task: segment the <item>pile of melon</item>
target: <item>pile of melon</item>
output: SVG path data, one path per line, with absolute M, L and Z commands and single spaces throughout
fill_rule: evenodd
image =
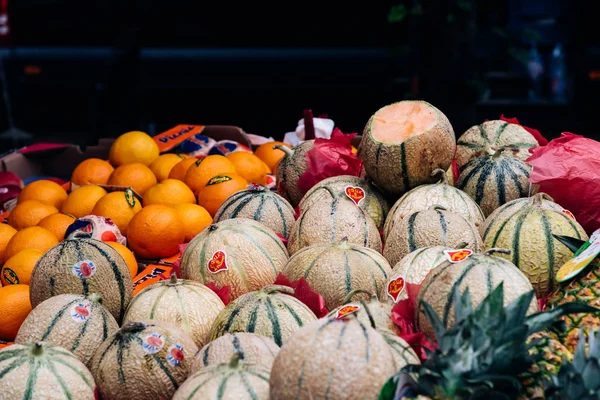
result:
M 419 356 L 404 339 L 392 309 L 403 300 L 410 299 L 418 311 L 420 303 L 429 302 L 446 326 L 453 324 L 453 288 L 470 289 L 472 303 L 477 304 L 503 281 L 506 302 L 532 290 L 541 298 L 553 291 L 556 271 L 573 253 L 552 239 L 553 234 L 588 239 L 582 227 L 547 196 L 529 184 L 530 167 L 525 161 L 528 149 L 538 144 L 520 125 L 493 120 L 467 130 L 457 141 L 449 119 L 438 109 L 424 101 L 404 101 L 381 108 L 367 121 L 357 155 L 365 165 L 362 176 L 338 176 L 326 178 L 304 193 L 297 180 L 307 168 L 306 154 L 315 144 L 309 140 L 287 150 L 277 169 L 278 192 L 257 185 L 229 196 L 218 209 L 212 224 L 193 237 L 174 266 L 172 274 L 134 294 L 131 274 L 123 257 L 105 242 L 85 237 L 70 237 L 48 250 L 37 262 L 30 281 L 32 310 L 18 331 L 14 344 L 0 350 L 0 398 L 100 399 L 375 399 L 388 378 L 408 364 L 419 364 Z M 426 317 L 414 311 L 415 327 L 433 341 L 433 330 Z M 450 169 L 454 159 L 461 171 L 454 185 Z M 537 312 L 537 301 L 533 298 L 528 312 Z

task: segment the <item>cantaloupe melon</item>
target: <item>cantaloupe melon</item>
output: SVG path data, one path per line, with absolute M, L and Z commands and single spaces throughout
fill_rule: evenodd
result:
M 370 326 L 349 315 L 346 319 L 324 318 L 310 324 L 298 331 L 281 349 L 274 361 L 270 378 L 270 398 L 281 400 L 296 399 L 300 400 L 319 399 L 377 399 L 384 383 L 396 370 L 392 350 L 382 335 Z
M 119 325 L 111 314 L 101 304 L 101 297 L 93 293 L 88 296 L 69 294 L 62 294 L 47 299 L 34 308 L 23 322 L 15 339 L 15 343 L 25 344 L 38 341 L 43 341 L 66 349 L 73 353 L 82 363 L 88 364 L 96 350 L 107 337 L 119 329 Z
M 322 206 L 311 207 L 304 211 L 293 225 L 288 244 L 289 254 L 294 254 L 302 248 L 321 243 L 336 243 L 345 238 L 350 243 L 371 248 L 380 253 L 382 248 L 381 238 L 376 225 L 370 216 L 360 208 L 351 200 L 344 196 L 339 196 Z
M 294 254 L 284 268 L 282 272 L 291 282 L 303 278 L 311 285 L 312 289 L 323 296 L 327 308 L 331 310 L 344 304 L 344 300 L 353 290 L 362 289 L 374 294 L 381 299 L 385 299 L 385 285 L 391 273 L 391 267 L 382 255 L 371 249 L 343 241 L 333 244 L 319 244 L 307 247 Z M 353 298 L 369 300 L 370 296 L 363 294 L 358 294 Z
M 543 297 L 552 292 L 558 286 L 554 275 L 557 271 L 574 253 L 552 236 L 561 235 L 587 240 L 587 236 L 582 226 L 565 213 L 548 209 L 544 204 L 544 195 L 540 192 L 524 202 L 507 204 L 498 210 L 486 223 L 484 242 L 485 248 L 500 247 L 510 249 L 510 254 L 502 254 L 501 256 L 511 261 L 528 277 L 536 291 L 537 297 Z
M 508 305 L 520 296 L 533 290 L 532 285 L 524 274 L 512 263 L 497 255 L 510 252 L 504 249 L 491 249 L 483 253 L 475 254 L 457 263 L 445 262 L 431 271 L 423 282 L 419 291 L 416 307 L 417 314 L 416 323 L 416 328 L 431 339 L 435 339 L 434 331 L 429 320 L 421 310 L 423 302 L 427 302 L 440 318 L 441 322 L 448 328 L 454 324 L 454 292 L 456 287 L 462 294 L 468 287 L 473 308 L 475 308 L 500 284 L 504 284 L 504 304 Z M 537 300 L 534 295 L 527 312 L 534 313 L 538 311 Z
M 474 251 L 479 251 L 482 247 L 482 240 L 476 227 L 460 215 L 446 210 L 442 207 L 435 205 L 426 210 L 413 213 L 408 218 L 404 218 L 395 223 L 388 237 L 383 254 L 392 266 L 410 253 L 420 248 L 440 245 L 454 248 L 462 243 L 466 243 L 466 247 Z
M 330 311 L 327 317 L 335 317 L 340 310 L 346 306 L 350 306 L 357 311 L 353 312 L 359 320 L 365 324 L 370 324 L 372 318 L 375 329 L 385 329 L 397 334 L 401 333 L 400 328 L 391 320 L 392 304 L 389 298 L 383 298 L 381 302 L 377 296 L 366 290 L 358 289 L 350 292 L 344 299 L 342 305 Z M 365 294 L 371 298 L 366 302 L 363 298 L 359 301 L 351 301 L 357 294 Z
M 298 180 L 303 173 L 307 171 L 307 166 L 306 153 L 314 147 L 314 140 L 307 140 L 291 148 L 284 146 L 277 146 L 275 147 L 285 152 L 285 156 L 281 159 L 277 168 L 276 177 L 277 192 L 288 200 L 293 207 L 297 207 L 305 192 L 298 186 Z
M 24 344 L 16 344 L 0 349 L 0 398 L 8 400 L 19 399 L 38 399 L 53 400 L 76 399 L 95 399 L 96 385 L 92 376 L 84 364 L 77 359 L 72 353 L 61 347 L 42 342 Z
M 395 333 L 386 329 L 377 329 L 377 332 L 381 334 L 388 344 L 390 346 L 394 360 L 396 370 L 400 370 L 411 363 L 413 365 L 421 363 L 416 353 L 409 344 Z
M 224 400 L 228 399 L 243 400 L 269 400 L 269 382 L 270 368 L 260 364 L 251 364 L 240 362 L 238 355 L 234 355 L 228 363 L 217 364 L 209 366 L 191 375 L 173 396 L 173 400 Z
M 363 137 L 358 155 L 364 162 L 364 166 L 368 176 L 373 179 L 376 185 L 392 195 L 398 197 L 410 189 L 436 180 L 430 176 L 437 167 L 446 170 L 450 166 L 455 150 L 455 136 L 451 124 L 442 112 L 430 104 L 423 101 L 402 101 L 381 108 L 372 116 L 364 128 Z
M 30 297 L 31 303 L 34 308 L 43 301 L 56 295 L 68 293 L 86 296 L 94 292 L 102 297 L 103 304 L 119 323 L 122 319 L 133 294 L 132 278 L 127 264 L 121 255 L 115 249 L 103 242 L 95 239 L 75 238 L 69 238 L 47 251 L 38 261 L 31 276 L 30 285 Z
M 210 330 L 214 321 L 225 306 L 219 296 L 213 291 L 201 283 L 189 280 L 178 279 L 174 273 L 170 279 L 157 282 L 143 289 L 134 297 L 127 310 L 123 324 L 144 320 L 155 320 L 167 322 L 179 327 L 190 335 L 198 347 L 202 347 L 208 342 Z
M 494 154 L 486 155 L 472 160 L 461 169 L 461 173 L 456 183 L 456 187 L 466 192 L 479 205 L 485 216 L 489 216 L 495 209 L 512 200 L 528 196 L 535 193 L 537 186 L 533 186 L 528 182 L 531 170 L 530 165 L 514 157 L 503 155 L 497 150 Z
M 397 221 L 408 217 L 415 212 L 421 211 L 425 210 L 434 205 L 439 205 L 452 212 L 459 214 L 478 228 L 483 224 L 485 217 L 479 207 L 468 194 L 450 185 L 443 170 L 437 169 L 434 173 L 435 176 L 441 178 L 438 183 L 422 185 L 415 188 L 403 195 L 393 206 L 389 213 L 384 225 L 383 232 L 384 242 Z
M 529 149 L 537 147 L 538 143 L 534 136 L 525 130 L 522 126 L 499 120 L 493 120 L 471 127 L 458 138 L 457 143 L 456 160 L 459 167 L 464 165 L 476 158 L 486 154 L 488 150 L 494 151 L 504 147 L 503 153 L 509 156 L 515 157 L 524 161 L 530 156 Z
M 388 202 L 380 190 L 367 180 L 354 176 L 342 175 L 325 179 L 314 186 L 308 191 L 302 199 L 298 207 L 301 213 L 315 204 L 320 207 L 325 207 L 333 201 L 336 197 L 345 196 L 352 200 L 373 219 L 378 229 L 382 229 L 385 220 L 389 210 L 389 206 Z
M 270 369 L 274 359 L 280 348 L 271 338 L 253 333 L 247 332 L 237 332 L 232 334 L 227 333 L 205 345 L 196 355 L 192 368 L 192 374 L 203 368 L 216 364 L 226 363 L 233 355 L 238 354 L 240 362 L 251 364 L 260 364 Z
M 420 285 L 430 271 L 449 259 L 445 251 L 454 249 L 443 246 L 433 246 L 420 248 L 410 253 L 404 257 L 393 267 L 391 276 L 388 280 L 387 288 L 389 296 L 396 302 L 409 298 L 405 287 L 407 283 Z M 463 242 L 456 247 L 456 249 L 463 248 L 467 245 Z
M 90 363 L 90 368 L 102 398 L 107 400 L 118 399 L 128 400 L 132 399 L 147 400 L 164 398 L 170 399 L 187 378 L 191 370 L 194 356 L 198 349 L 193 340 L 187 333 L 168 323 L 150 320 L 128 323 L 112 335 L 99 347 Z
M 226 306 L 216 319 L 212 327 L 210 335 L 212 341 L 227 333 L 244 332 L 249 332 L 272 338 L 279 347 L 295 333 L 301 327 L 317 319 L 313 312 L 303 303 L 292 296 L 295 292 L 292 288 L 276 285 L 269 285 L 258 291 L 244 294 Z
M 286 238 L 288 237 L 291 227 L 295 220 L 295 213 L 293 207 L 284 198 L 263 186 L 257 186 L 252 188 L 235 193 L 225 200 L 215 215 L 214 220 L 215 223 L 228 219 L 237 218 L 248 218 L 260 222 L 282 236 Z
M 180 269 L 182 278 L 198 281 L 202 283 L 212 282 L 220 287 L 229 286 L 231 301 L 245 293 L 258 290 L 274 282 L 277 276 L 288 260 L 288 252 L 284 245 L 273 230 L 256 221 L 244 218 L 237 218 L 222 221 L 210 226 L 194 238 L 188 245 L 182 255 Z

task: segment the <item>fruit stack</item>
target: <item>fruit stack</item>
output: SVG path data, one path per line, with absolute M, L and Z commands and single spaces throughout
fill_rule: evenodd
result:
M 529 149 L 540 146 L 538 138 L 519 124 L 504 120 L 487 121 L 466 131 L 458 140 L 446 115 L 424 101 L 403 101 L 379 109 L 367 123 L 356 153 L 347 140 L 331 146 L 342 161 L 357 166 L 355 174 L 324 177 L 308 187 L 305 178 L 319 162 L 318 153 L 331 139 L 306 140 L 292 148 L 280 142 L 267 142 L 253 151 L 243 146 L 221 146 L 206 137 L 188 153 L 160 153 L 157 141 L 141 131 L 124 133 L 113 143 L 108 160 L 86 159 L 73 172 L 68 191 L 51 180 L 39 180 L 24 186 L 0 231 L 0 341 L 0 399 L 42 398 L 105 399 L 389 399 L 562 398 L 596 398 L 598 345 L 595 330 L 599 323 L 598 262 L 564 280 L 560 269 L 589 237 L 571 213 L 530 182 Z M 172 272 L 134 291 L 141 278 L 140 267 L 149 261 Z M 277 192 L 268 188 L 268 174 L 277 175 Z

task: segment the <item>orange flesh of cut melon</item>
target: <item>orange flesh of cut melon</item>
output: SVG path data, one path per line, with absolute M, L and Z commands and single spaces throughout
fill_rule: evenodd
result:
M 411 136 L 420 134 L 426 132 L 436 124 L 437 116 L 434 110 L 425 103 L 417 102 L 399 102 L 386 107 L 377 112 L 373 119 L 371 131 L 373 138 L 381 142 L 390 143 L 401 143 Z

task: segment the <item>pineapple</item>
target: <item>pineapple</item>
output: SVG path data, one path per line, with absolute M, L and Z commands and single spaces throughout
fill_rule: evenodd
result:
M 600 333 L 597 329 L 587 334 L 587 344 L 585 337 L 581 340 L 578 343 L 574 357 L 574 361 L 565 361 L 561 367 L 557 375 L 553 376 L 551 382 L 546 385 L 545 394 L 548 400 L 600 400 Z M 586 356 L 586 347 L 588 347 L 588 351 Z
M 380 400 L 419 399 L 450 400 L 483 399 L 488 400 L 501 399 L 530 398 L 529 392 L 542 387 L 544 371 L 563 354 L 554 353 L 555 346 L 546 335 L 532 336 L 548 327 L 564 314 L 595 311 L 596 309 L 583 304 L 573 303 L 562 304 L 552 310 L 527 316 L 527 309 L 533 297 L 533 291 L 521 296 L 509 305 L 504 307 L 503 285 L 499 285 L 474 311 L 468 290 L 461 295 L 457 287 L 455 291 L 455 325 L 447 330 L 429 304 L 425 303 L 422 310 L 429 319 L 434 328 L 439 349 L 428 353 L 428 358 L 422 365 L 408 365 L 386 383 L 381 391 Z
M 581 302 L 596 307 L 600 307 L 600 259 L 596 258 L 584 271 L 559 287 L 557 291 L 551 295 L 548 301 L 547 307 L 551 309 L 561 304 L 576 301 Z M 568 315 L 561 317 L 565 324 L 564 330 L 553 332 L 558 338 L 571 352 L 575 351 L 578 343 L 580 329 L 586 336 L 588 332 L 596 330 L 600 325 L 600 313 L 585 313 L 587 314 Z M 555 235 L 555 238 L 568 247 L 571 251 L 576 252 L 585 242 L 578 239 Z

